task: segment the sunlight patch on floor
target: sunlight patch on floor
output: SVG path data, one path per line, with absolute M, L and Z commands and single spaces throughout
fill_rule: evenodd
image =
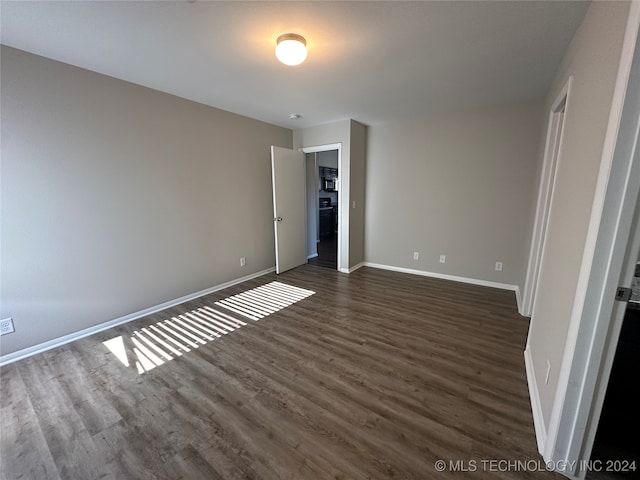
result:
M 220 338 L 248 324 L 243 321 L 219 309 L 204 306 L 136 330 L 131 336 L 117 336 L 102 343 L 124 366 L 135 368 L 141 374 L 149 371 L 200 346 Z M 314 294 L 315 292 L 275 281 L 227 298 L 214 303 L 219 307 L 254 321 L 267 317 Z
M 216 305 L 223 307 L 252 320 L 258 320 L 300 301 L 316 292 L 292 286 L 279 282 L 275 281 L 217 302 Z

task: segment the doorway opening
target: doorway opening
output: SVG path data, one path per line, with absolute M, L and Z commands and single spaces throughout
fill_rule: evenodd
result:
M 305 154 L 306 180 L 306 205 L 307 219 L 306 223 L 307 251 L 307 263 L 328 267 L 348 274 L 349 253 L 349 158 L 343 158 L 341 143 L 335 143 L 308 147 L 304 147 L 300 150 Z
M 342 143 L 302 148 L 297 151 L 271 145 L 274 234 L 276 269 L 278 274 L 306 263 L 312 258 L 318 256 L 318 245 L 320 238 L 320 195 L 322 191 L 323 207 L 331 210 L 329 217 L 332 224 L 323 226 L 333 235 L 323 235 L 323 238 L 334 240 L 335 244 L 326 243 L 327 249 L 335 250 L 335 269 L 348 274 L 349 254 L 349 160 L 341 155 Z M 334 156 L 337 151 L 337 168 L 325 167 L 321 176 L 318 161 L 321 152 L 329 152 L 327 156 Z
M 307 211 L 308 215 L 307 227 L 308 249 L 308 263 L 314 265 L 338 270 L 339 206 L 339 168 L 338 149 L 310 153 L 306 155 L 308 181 Z

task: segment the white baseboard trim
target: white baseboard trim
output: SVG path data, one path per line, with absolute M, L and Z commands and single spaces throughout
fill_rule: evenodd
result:
M 341 268 L 338 270 L 342 273 L 344 273 L 348 274 L 353 272 L 364 266 L 366 266 L 366 262 L 361 262 L 350 268 Z
M 516 285 L 515 291 L 516 301 L 518 312 L 521 316 L 526 317 L 523 312 L 522 296 L 521 294 L 520 287 Z
M 425 271 L 393 266 L 369 262 L 363 262 L 362 266 L 383 269 L 402 273 L 406 273 L 442 279 L 488 287 L 512 291 L 516 291 L 519 287 L 515 285 L 470 278 Z
M 0 367 L 28 357 L 63 345 L 108 329 L 146 316 L 189 301 L 229 287 L 264 275 L 275 271 L 275 266 L 267 269 L 214 286 L 179 298 L 126 315 L 58 338 L 30 347 L 0 356 Z
M 351 267 L 348 269 L 348 273 L 351 273 L 365 266 L 365 262 L 361 262 L 355 265 L 356 266 Z
M 539 453 L 544 456 L 544 452 L 547 439 L 547 434 L 543 416 L 541 404 L 534 371 L 533 362 L 531 355 L 531 351 L 528 345 L 524 352 L 525 367 L 532 411 L 537 445 Z

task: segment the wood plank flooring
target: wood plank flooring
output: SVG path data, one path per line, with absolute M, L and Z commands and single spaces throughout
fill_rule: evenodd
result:
M 0 425 L 1 429 L 0 474 L 1 479 L 299 479 L 563 478 L 547 471 L 493 471 L 484 461 L 538 461 L 522 356 L 529 322 L 517 314 L 514 293 L 367 268 L 346 275 L 324 268 L 307 265 L 281 275 L 267 275 L 1 368 Z M 476 472 L 453 472 L 449 461 L 466 467 L 475 460 Z M 274 281 L 296 288 L 291 294 L 276 289 L 264 296 Z M 433 465 L 440 458 L 448 463 L 441 473 Z M 302 299 L 297 288 L 316 292 Z M 238 295 L 262 285 L 267 287 Z
M 337 253 L 338 235 L 337 232 L 329 237 L 321 238 L 317 245 L 317 250 L 318 256 L 315 257 L 308 260 L 308 264 L 323 267 L 337 269 Z

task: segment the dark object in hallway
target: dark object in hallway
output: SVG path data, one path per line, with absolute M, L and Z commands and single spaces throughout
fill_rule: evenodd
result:
M 338 235 L 335 233 L 330 236 L 321 238 L 321 241 L 317 243 L 318 256 L 308 260 L 309 264 L 328 268 L 337 269 L 337 247 Z
M 623 473 L 610 473 L 606 476 L 587 475 L 587 478 L 605 478 L 610 479 L 621 478 L 640 478 L 640 415 L 638 411 L 638 400 L 640 396 L 640 384 L 637 379 L 637 371 L 640 360 L 640 308 L 636 305 L 630 304 L 626 312 L 616 351 L 609 381 L 592 453 L 592 460 L 602 462 L 602 466 L 612 462 L 635 462 L 635 470 Z
M 327 237 L 331 236 L 335 234 L 335 228 L 334 209 L 331 207 L 319 208 L 319 236 L 321 240 Z

